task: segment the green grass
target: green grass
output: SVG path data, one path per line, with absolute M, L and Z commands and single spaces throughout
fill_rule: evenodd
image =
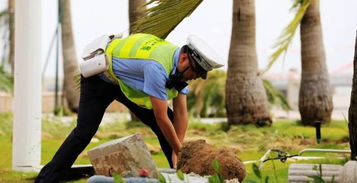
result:
M 292 154 L 296 153 L 305 148 L 322 148 L 345 149 L 349 149 L 348 138 L 348 127 L 346 122 L 340 121 L 334 121 L 327 125 L 322 126 L 322 142 L 317 144 L 315 138 L 315 129 L 312 127 L 307 127 L 301 126 L 297 121 L 275 121 L 271 127 L 257 128 L 253 125 L 237 126 L 233 126 L 226 133 L 223 129 L 227 126 L 223 123 L 213 124 L 208 124 L 196 123 L 191 121 L 186 136 L 186 140 L 204 139 L 209 143 L 220 147 L 224 146 L 232 149 L 242 161 L 254 160 L 258 160 L 268 149 L 275 148 L 283 150 Z M 86 154 L 87 150 L 105 142 L 135 133 L 142 134 L 146 143 L 159 149 L 159 144 L 156 137 L 149 129 L 140 123 L 136 122 L 117 122 L 101 126 L 95 137 L 96 142 L 92 142 L 78 158 L 74 164 L 90 164 L 89 160 Z M 30 178 L 36 177 L 36 173 L 27 173 L 15 172 L 11 170 L 12 148 L 12 114 L 0 114 L 0 119 L 1 123 L 0 130 L 0 182 L 34 182 Z M 50 160 L 65 138 L 75 126 L 75 116 L 70 123 L 63 124 L 58 118 L 48 118 L 43 120 L 42 127 L 42 157 L 41 164 L 45 164 Z M 278 178 L 278 182 L 287 182 L 287 170 L 289 165 L 295 161 L 288 161 L 286 162 L 274 161 L 275 170 L 272 161 L 266 162 L 262 171 L 263 176 L 269 176 L 271 182 L 276 182 L 275 177 L 275 173 Z M 309 162 L 320 163 L 328 163 L 341 164 L 346 160 L 337 160 L 333 154 L 315 153 L 309 153 L 308 156 L 326 156 L 327 159 L 317 161 L 303 161 L 303 163 Z M 160 149 L 159 153 L 153 155 L 153 158 L 158 167 L 163 168 L 169 167 L 164 155 Z M 259 181 L 252 171 L 251 164 L 246 165 L 247 173 L 246 179 Z M 73 182 L 85 182 L 84 178 Z

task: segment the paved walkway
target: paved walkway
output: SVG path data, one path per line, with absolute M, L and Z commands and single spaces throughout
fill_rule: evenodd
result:
M 288 111 L 288 112 L 281 110 L 273 110 L 272 115 L 273 113 L 273 117 L 275 120 L 280 119 L 296 120 L 300 120 L 301 119 L 300 114 L 298 110 Z M 333 110 L 331 118 L 333 119 L 331 120 L 343 120 L 348 119 L 348 109 L 335 109 L 337 110 Z
M 272 111 L 272 116 L 274 121 L 279 120 L 285 120 L 283 119 L 290 120 L 299 120 L 301 119 L 300 114 L 298 110 L 288 111 L 280 110 L 276 109 Z M 341 120 L 343 121 L 348 119 L 348 109 L 337 109 L 339 110 L 334 110 L 332 113 L 332 120 Z M 227 118 L 202 118 L 195 120 L 204 123 L 213 124 L 211 123 L 223 122 L 227 121 Z
M 272 112 L 272 116 L 274 120 L 285 120 L 283 119 L 290 120 L 300 120 L 300 115 L 299 111 L 295 110 L 286 112 L 287 111 L 279 110 L 273 110 Z M 105 114 L 102 121 L 102 125 L 105 124 L 122 122 L 130 120 L 130 114 L 128 113 L 105 113 Z M 50 121 L 68 123 L 76 120 L 76 116 L 71 116 L 57 117 L 52 115 L 54 114 L 43 114 L 43 118 L 44 118 Z M 332 119 L 335 120 L 341 120 L 343 121 L 348 119 L 348 109 L 337 109 L 339 110 L 334 110 L 332 114 Z M 222 122 L 226 122 L 228 118 L 196 118 L 191 121 L 195 121 L 210 124 Z

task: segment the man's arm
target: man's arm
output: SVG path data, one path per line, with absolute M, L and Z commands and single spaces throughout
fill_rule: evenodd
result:
M 174 127 L 178 137 L 181 143 L 183 143 L 184 139 L 188 124 L 188 117 L 187 108 L 186 95 L 179 93 L 179 94 L 177 97 L 173 99 L 174 117 Z
M 181 143 L 177 135 L 174 127 L 169 118 L 167 114 L 168 105 L 166 101 L 152 96 L 150 96 L 150 98 L 153 108 L 154 113 L 157 123 L 163 134 L 171 146 L 175 153 L 176 154 L 177 154 L 181 147 Z
M 187 127 L 188 123 L 187 107 L 186 103 L 186 95 L 179 93 L 179 95 L 175 98 L 173 99 L 174 117 L 174 127 L 178 137 L 181 143 L 183 143 Z M 177 164 L 177 156 L 174 152 L 172 155 L 173 167 L 176 168 Z

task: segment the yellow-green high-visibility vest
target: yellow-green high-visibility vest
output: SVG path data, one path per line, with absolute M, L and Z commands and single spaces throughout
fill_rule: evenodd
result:
M 124 83 L 114 74 L 112 64 L 112 57 L 130 59 L 141 59 L 152 60 L 156 61 L 161 64 L 164 68 L 168 77 L 173 68 L 173 60 L 174 54 L 178 47 L 164 40 L 153 35 L 139 33 L 141 34 L 133 34 L 123 39 L 115 39 L 108 45 L 106 49 L 106 53 L 108 57 L 109 63 L 108 75 L 113 79 L 118 82 L 122 91 L 127 98 L 138 105 L 145 108 L 152 109 L 152 105 L 148 95 L 141 91 L 135 90 L 128 86 Z M 178 92 L 174 89 L 166 89 L 168 99 L 172 99 L 178 95 Z

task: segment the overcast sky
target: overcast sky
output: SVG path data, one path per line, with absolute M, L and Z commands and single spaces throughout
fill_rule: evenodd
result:
M 324 42 L 326 54 L 326 61 L 330 72 L 334 72 L 340 67 L 353 61 L 354 45 L 357 27 L 357 0 L 321 0 L 320 5 Z M 185 44 L 187 35 L 195 34 L 202 38 L 217 51 L 224 61 L 222 64 L 227 65 L 227 61 L 231 34 L 232 16 L 232 0 L 204 0 L 191 16 L 187 18 L 169 35 L 168 40 L 180 46 Z M 72 20 L 74 32 L 76 48 L 78 58 L 86 43 L 103 34 L 110 34 L 120 32 L 127 36 L 128 24 L 128 0 L 72 0 Z M 289 11 L 293 0 L 256 0 L 256 29 L 257 37 L 256 41 L 258 57 L 259 68 L 265 68 L 267 64 L 268 58 L 272 51 L 272 46 L 283 29 L 289 22 L 294 15 Z M 42 26 L 42 35 L 43 59 L 44 61 L 49 47 L 51 38 L 55 30 L 57 18 L 57 0 L 44 0 L 42 6 Z M 298 31 L 291 46 L 284 63 L 280 61 L 273 66 L 270 73 L 285 72 L 292 68 L 296 68 L 300 71 L 300 44 L 299 33 Z M 54 71 L 54 59 L 51 60 L 45 75 L 53 75 Z M 52 59 L 56 55 L 52 53 Z M 347 71 L 353 71 L 350 67 Z

